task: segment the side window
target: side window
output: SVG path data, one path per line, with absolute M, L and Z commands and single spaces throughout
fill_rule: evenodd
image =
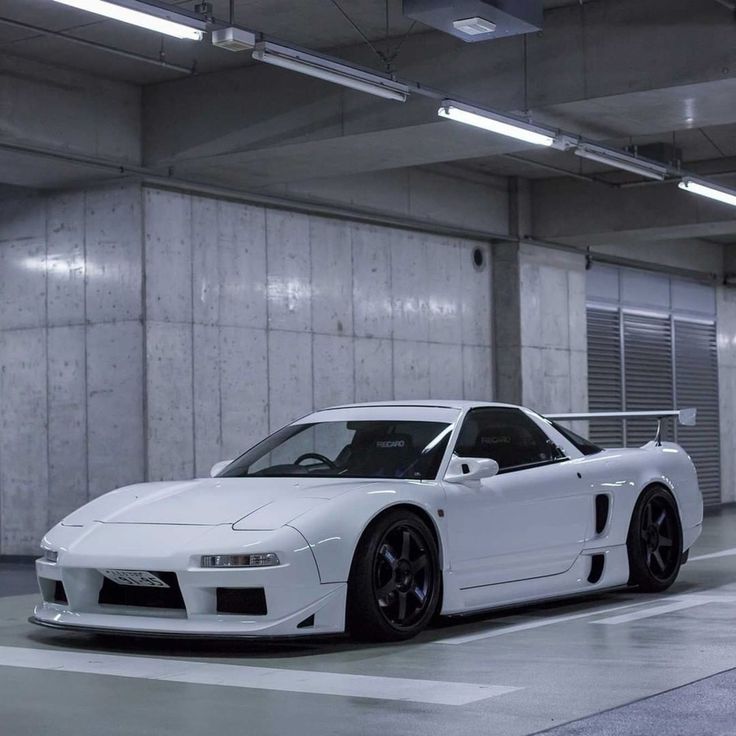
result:
M 465 419 L 454 451 L 458 456 L 491 458 L 497 461 L 501 470 L 518 469 L 561 459 L 559 450 L 538 425 L 518 409 L 501 407 L 471 409 Z

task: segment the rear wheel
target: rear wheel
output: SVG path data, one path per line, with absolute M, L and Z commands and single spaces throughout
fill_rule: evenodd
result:
M 348 585 L 347 623 L 351 635 L 359 639 L 373 641 L 387 641 L 408 639 L 424 629 L 434 614 L 438 604 L 440 583 L 437 546 L 431 531 L 423 520 L 409 511 L 399 509 L 385 514 L 366 530 L 357 547 Z
M 675 500 L 667 489 L 658 486 L 649 488 L 640 496 L 633 513 L 627 543 L 630 571 L 630 583 L 636 585 L 643 592 L 660 592 L 670 587 L 676 579 L 680 569 L 682 557 L 682 536 L 680 518 Z

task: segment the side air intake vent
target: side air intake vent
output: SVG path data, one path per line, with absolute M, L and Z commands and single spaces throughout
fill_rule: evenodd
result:
M 312 614 L 297 625 L 297 628 L 301 629 L 302 628 L 310 628 L 314 626 L 315 622 L 315 618 L 314 614 Z
M 591 567 L 588 579 L 588 583 L 595 584 L 600 580 L 603 573 L 605 556 L 604 554 L 598 554 L 591 557 Z
M 55 581 L 53 600 L 56 603 L 64 604 L 68 604 L 68 601 L 65 589 L 61 581 Z
M 596 527 L 596 534 L 599 535 L 603 532 L 606 527 L 608 521 L 610 505 L 609 495 L 601 494 L 596 496 L 595 503 Z

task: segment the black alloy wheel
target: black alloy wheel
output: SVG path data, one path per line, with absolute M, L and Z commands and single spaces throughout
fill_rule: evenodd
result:
M 400 640 L 412 637 L 424 628 L 434 615 L 439 599 L 439 576 L 437 547 L 431 531 L 422 519 L 410 512 L 399 510 L 388 512 L 366 531 L 357 548 L 348 587 L 348 626 L 351 634 L 357 638 L 375 641 Z
M 415 528 L 400 522 L 390 528 L 379 545 L 374 564 L 373 586 L 375 596 L 381 612 L 389 623 L 398 628 L 410 627 L 423 616 L 429 601 L 429 594 L 433 586 L 434 571 L 430 567 L 429 560 L 426 549 L 426 542 Z
M 670 492 L 662 487 L 654 487 L 645 491 L 640 498 L 633 514 L 627 543 L 630 567 L 630 582 L 638 586 L 640 590 L 647 592 L 658 592 L 670 587 L 677 577 L 680 568 L 682 556 L 682 538 L 681 525 L 676 503 Z

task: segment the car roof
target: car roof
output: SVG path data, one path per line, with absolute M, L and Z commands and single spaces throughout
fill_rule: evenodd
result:
M 332 406 L 317 410 L 315 412 L 339 409 L 345 409 L 371 407 L 420 407 L 445 408 L 463 410 L 480 407 L 498 407 L 521 408 L 516 405 L 496 402 L 490 402 L 467 400 L 395 400 L 393 401 L 371 402 L 365 402 Z

